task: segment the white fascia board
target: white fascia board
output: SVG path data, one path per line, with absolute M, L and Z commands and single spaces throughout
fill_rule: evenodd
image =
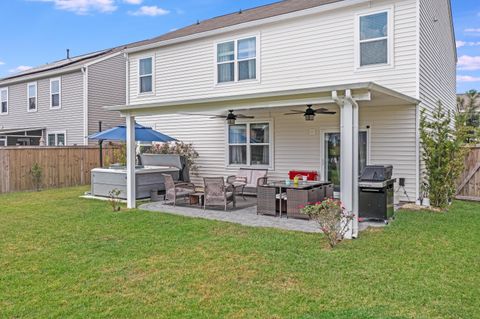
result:
M 163 41 L 156 42 L 132 48 L 126 49 L 126 52 L 131 53 L 147 50 L 170 45 L 189 41 L 212 36 L 229 32 L 262 25 L 294 18 L 302 17 L 310 15 L 334 10 L 364 3 L 371 2 L 371 0 L 346 0 L 334 3 L 322 5 L 317 7 L 297 11 L 276 16 L 247 22 L 235 25 L 212 30 L 181 37 Z

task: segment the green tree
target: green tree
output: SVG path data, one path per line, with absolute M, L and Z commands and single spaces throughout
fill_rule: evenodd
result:
M 466 144 L 468 130 L 465 125 L 465 113 L 458 113 L 453 117 L 450 111 L 445 112 L 441 103 L 439 102 L 437 108 L 431 113 L 431 119 L 428 119 L 424 110 L 422 111 L 420 125 L 420 134 L 423 150 L 422 156 L 426 171 L 424 182 L 432 206 L 442 208 L 446 208 L 456 192 L 456 183 L 459 176 L 464 169 L 464 159 L 467 151 Z

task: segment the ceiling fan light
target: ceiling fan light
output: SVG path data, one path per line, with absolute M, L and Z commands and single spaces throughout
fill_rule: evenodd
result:
M 234 118 L 227 118 L 227 123 L 230 125 L 234 125 L 236 121 L 235 120 Z
M 304 116 L 306 121 L 313 121 L 315 117 L 315 114 L 305 114 Z

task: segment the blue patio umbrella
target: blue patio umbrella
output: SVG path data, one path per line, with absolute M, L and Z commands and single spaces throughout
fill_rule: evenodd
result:
M 88 138 L 92 140 L 98 140 L 100 148 L 100 166 L 103 167 L 103 154 L 102 147 L 103 141 L 107 140 L 114 141 L 126 141 L 126 125 L 121 125 L 116 127 L 90 135 Z M 143 126 L 136 123 L 135 126 L 135 140 L 143 142 L 168 142 L 177 141 L 176 139 L 152 129 L 152 128 Z
M 168 142 L 177 141 L 176 139 L 147 127 L 135 123 L 135 140 L 143 142 Z M 89 139 L 102 141 L 106 140 L 117 141 L 126 141 L 126 125 L 122 125 L 100 132 L 93 134 L 88 137 Z

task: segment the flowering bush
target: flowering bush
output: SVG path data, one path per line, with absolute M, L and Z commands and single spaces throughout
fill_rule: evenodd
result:
M 355 215 L 347 212 L 340 201 L 329 198 L 323 201 L 308 205 L 302 208 L 301 212 L 309 216 L 310 218 L 318 223 L 327 240 L 330 247 L 334 247 L 343 240 L 348 230 L 348 227 Z
M 196 163 L 196 161 L 199 156 L 198 152 L 194 148 L 192 144 L 188 144 L 183 142 L 176 142 L 172 143 L 167 143 L 155 144 L 145 153 L 158 154 L 176 154 L 181 155 L 186 157 L 187 163 L 189 167 L 190 171 L 193 175 L 197 175 L 199 167 Z

